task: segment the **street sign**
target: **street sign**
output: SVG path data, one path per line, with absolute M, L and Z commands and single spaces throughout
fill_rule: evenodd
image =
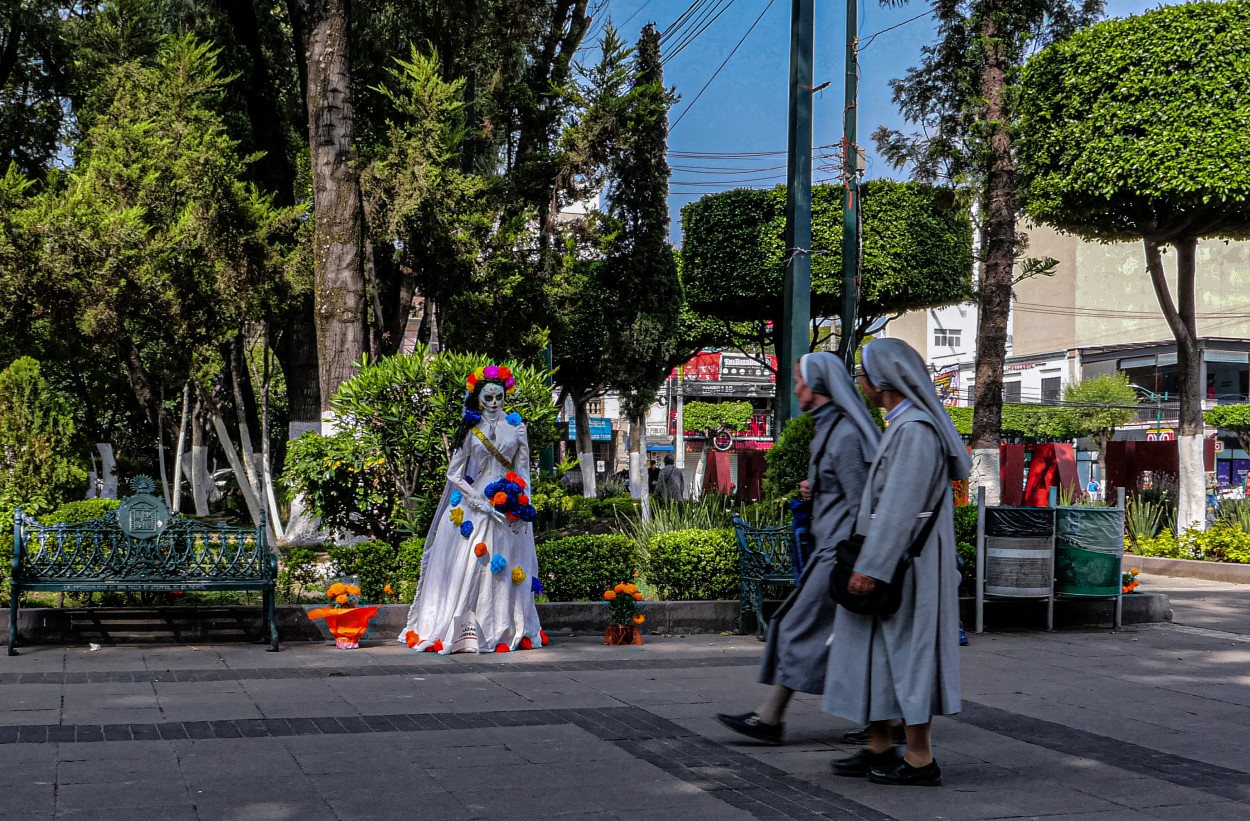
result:
M 732 449 L 734 442 L 733 436 L 729 432 L 721 430 L 717 432 L 712 438 L 712 445 L 715 450 L 722 452 L 726 452 Z
M 1167 428 L 1162 428 L 1157 430 L 1151 430 L 1146 432 L 1146 441 L 1154 442 L 1157 441 L 1175 441 L 1175 433 L 1173 429 Z

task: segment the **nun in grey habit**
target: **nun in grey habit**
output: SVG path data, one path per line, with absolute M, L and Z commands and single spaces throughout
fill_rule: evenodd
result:
M 759 681 L 773 687 L 767 700 L 757 711 L 743 715 L 717 715 L 722 724 L 747 736 L 772 743 L 780 743 L 784 733 L 783 714 L 794 691 L 820 695 L 824 689 L 829 639 L 836 609 L 828 588 L 837 543 L 850 535 L 870 464 L 881 434 L 842 362 L 830 353 L 812 353 L 800 358 L 795 383 L 801 406 L 813 416 L 815 431 L 811 446 L 807 486 L 812 506 L 811 530 L 816 542 L 796 589 L 780 606 L 770 621 Z
M 966 448 L 937 398 L 929 372 L 919 354 L 899 339 L 880 339 L 866 345 L 856 377 L 869 400 L 885 409 L 887 426 L 869 473 L 855 528 L 865 539 L 851 578 L 852 592 L 864 592 L 881 580 L 888 582 L 930 512 L 938 517 L 922 551 L 903 580 L 901 609 L 887 618 L 861 615 L 837 608 L 822 707 L 825 711 L 860 723 L 869 722 L 869 747 L 848 759 L 834 763 L 834 772 L 847 776 L 868 776 L 877 783 L 940 785 L 940 771 L 931 754 L 929 732 L 931 717 L 960 711 L 958 583 L 950 481 L 967 477 L 970 467 Z M 890 723 L 899 720 L 906 726 L 907 752 L 901 759 L 889 741 Z

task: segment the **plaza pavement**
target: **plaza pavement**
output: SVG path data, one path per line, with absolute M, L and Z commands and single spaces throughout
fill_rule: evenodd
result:
M 101 648 L 37 646 L 0 661 L 0 818 L 42 819 L 449 819 L 677 819 L 681 821 L 790 818 L 911 819 L 1038 818 L 1095 821 L 1170 819 L 1244 820 L 1250 811 L 1250 587 L 1144 576 L 1145 587 L 1172 595 L 1176 624 L 1086 631 L 985 633 L 962 650 L 964 713 L 935 723 L 935 754 L 944 771 L 943 788 L 894 788 L 831 776 L 828 762 L 853 750 L 837 740 L 850 725 L 819 712 L 817 697 L 799 696 L 788 715 L 788 744 L 774 748 L 741 741 L 713 720 L 715 711 L 746 712 L 764 693 L 755 680 L 761 645 L 752 637 L 704 635 L 649 637 L 644 647 L 606 648 L 591 636 L 558 637 L 544 650 L 494 656 L 437 658 L 381 642 L 352 652 L 314 644 L 288 644 L 276 655 L 257 645 L 130 645 Z

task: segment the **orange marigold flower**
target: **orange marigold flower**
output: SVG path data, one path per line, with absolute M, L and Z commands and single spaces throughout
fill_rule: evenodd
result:
M 632 617 L 632 621 L 637 625 L 642 625 L 645 621 L 645 616 L 642 614 L 638 614 Z
M 613 588 L 616 593 L 623 593 L 627 592 L 624 584 L 618 584 Z
M 617 596 L 616 592 L 612 590 L 604 591 L 603 598 L 604 600 L 609 601 L 615 600 Z
M 349 596 L 345 594 L 340 594 L 335 597 L 335 602 L 341 605 L 349 603 Z
M 1141 571 L 1139 569 L 1135 568 L 1130 568 L 1129 572 L 1134 575 L 1138 575 Z
M 498 368 L 498 377 L 503 380 L 508 379 L 512 374 L 510 368 L 506 366 L 500 365 Z
M 344 584 L 336 582 L 329 587 L 326 594 L 331 597 L 337 596 L 345 591 L 346 587 Z
M 387 595 L 394 595 L 394 590 L 390 584 L 386 584 L 384 587 L 384 593 Z
M 625 592 L 631 594 L 631 595 L 637 592 L 637 587 L 634 583 L 629 583 L 625 585 Z
M 361 588 L 356 585 L 347 585 L 345 592 L 349 595 L 354 596 L 358 596 L 361 592 Z
M 642 601 L 645 597 L 639 592 L 635 592 L 631 594 L 633 599 L 636 601 Z

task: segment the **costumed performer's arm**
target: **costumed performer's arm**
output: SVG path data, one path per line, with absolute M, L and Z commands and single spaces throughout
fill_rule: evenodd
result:
M 480 512 L 486 513 L 499 522 L 505 521 L 504 515 L 495 509 L 485 497 L 484 493 L 473 486 L 465 477 L 465 472 L 468 462 L 468 453 L 470 446 L 470 438 L 473 434 L 469 432 L 460 446 L 452 455 L 447 475 L 448 481 L 464 495 L 466 505 Z

